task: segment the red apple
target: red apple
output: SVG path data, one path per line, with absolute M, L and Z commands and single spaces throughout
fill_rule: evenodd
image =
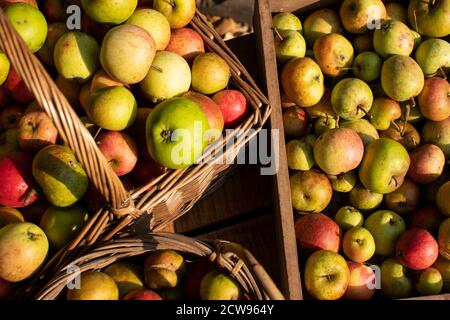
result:
M 58 138 L 58 131 L 49 117 L 44 111 L 35 111 L 25 114 L 22 118 L 18 126 L 19 133 L 18 137 L 18 141 L 22 149 L 29 151 L 36 152 L 48 145 L 55 144 Z
M 135 185 L 140 186 L 146 185 L 166 171 L 166 169 L 160 165 L 155 162 L 150 156 L 146 157 L 140 157 L 138 160 L 136 165 L 133 170 L 130 174 L 131 178 Z
M 38 199 L 38 197 L 34 187 L 35 183 L 31 172 L 32 164 L 32 157 L 25 152 L 15 151 L 0 156 L 0 205 L 9 207 L 18 208 L 26 206 L 31 204 Z
M 421 93 L 419 94 L 418 99 L 419 108 L 422 115 L 426 118 L 433 121 L 441 121 L 447 119 L 450 115 L 450 84 L 446 79 L 435 77 L 425 80 L 425 84 L 423 89 Z
M 441 174 L 444 168 L 445 164 L 445 156 L 441 148 L 433 144 L 425 144 L 413 151 L 410 155 L 411 162 L 408 170 L 408 174 L 411 179 L 418 183 L 425 184 L 430 183 L 437 179 Z
M 100 150 L 110 164 L 114 171 L 119 177 L 132 171 L 136 164 L 137 160 L 137 146 L 133 139 L 126 133 L 118 131 L 103 131 L 97 136 L 96 142 Z
M 299 138 L 303 137 L 306 133 L 308 128 L 308 115 L 303 108 L 293 107 L 283 113 L 283 123 L 284 131 L 286 136 L 292 138 Z
M 220 108 L 213 100 L 206 96 L 202 94 L 193 91 L 189 91 L 189 92 L 183 95 L 183 97 L 187 98 L 197 103 L 201 107 L 205 114 L 208 120 L 210 126 L 211 134 L 209 141 L 210 143 L 216 140 L 221 135 L 224 128 L 224 117 Z
M 224 123 L 226 128 L 232 128 L 239 124 L 246 114 L 247 110 L 247 101 L 244 95 L 240 91 L 234 90 L 224 90 L 215 94 L 212 98 L 216 104 L 220 106 L 224 119 Z
M 426 229 L 414 228 L 408 230 L 401 235 L 396 245 L 396 255 L 402 265 L 413 270 L 423 270 L 433 265 L 437 258 L 439 253 L 439 249 L 437 241 L 433 237 Z
M 320 213 L 312 213 L 303 216 L 296 220 L 295 227 L 296 239 L 300 250 L 308 254 L 318 250 L 328 250 L 338 252 L 340 245 L 341 231 L 338 225 L 330 218 L 324 214 Z
M 205 48 L 203 40 L 201 36 L 195 31 L 189 28 L 172 29 L 170 41 L 168 45 L 165 50 L 175 53 L 185 58 L 188 62 L 192 62 L 195 58 L 198 55 L 205 52 Z
M 151 290 L 141 289 L 134 289 L 130 291 L 123 297 L 123 300 L 163 300 L 157 293 Z
M 25 83 L 20 77 L 16 71 L 13 67 L 11 67 L 7 78 L 4 83 L 4 87 L 7 93 L 16 103 L 21 104 L 30 104 L 34 99 L 34 95 L 30 92 Z
M 4 87 L 5 86 L 0 86 L 0 109 L 1 109 L 10 105 L 11 103 L 10 99 L 9 98 Z
M 10 300 L 12 296 L 15 291 L 16 285 L 15 287 L 15 283 L 9 282 L 1 278 L 0 279 L 0 300 Z
M 3 130 L 14 129 L 12 128 L 17 128 L 18 125 L 24 113 L 23 108 L 18 106 L 13 106 L 5 108 L 1 113 L 0 116 L 0 125 Z
M 437 207 L 423 207 L 417 209 L 410 214 L 409 221 L 409 228 L 421 228 L 427 230 L 431 232 L 435 232 L 438 230 L 440 223 L 444 220 L 444 216 L 442 215 Z
M 347 289 L 344 295 L 344 299 L 351 300 L 367 300 L 371 299 L 375 292 L 375 278 L 376 276 L 373 270 L 368 266 L 362 263 L 358 263 L 349 261 L 347 263 L 350 272 L 349 283 Z
M 203 260 L 198 260 L 188 264 L 187 271 L 184 280 L 183 284 L 183 288 L 187 298 L 192 299 L 200 299 L 200 285 L 202 280 L 210 271 L 214 270 L 214 264 L 210 262 L 210 261 L 206 259 L 201 259 Z

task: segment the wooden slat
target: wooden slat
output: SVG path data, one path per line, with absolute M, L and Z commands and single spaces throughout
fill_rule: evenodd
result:
M 317 6 L 331 5 L 336 3 L 336 1 L 332 0 L 276 0 L 270 0 L 271 11 L 274 12 L 290 12 L 298 10 L 300 8 L 302 8 L 310 6 Z
M 264 72 L 263 79 L 265 80 L 267 92 L 272 109 L 270 124 L 272 130 L 278 130 L 280 138 L 278 141 L 274 141 L 279 149 L 278 174 L 273 177 L 274 189 L 274 204 L 276 213 L 276 226 L 277 240 L 279 248 L 279 259 L 281 271 L 281 277 L 282 289 L 286 296 L 293 300 L 302 299 L 302 295 L 299 266 L 297 256 L 297 249 L 294 228 L 294 223 L 289 184 L 289 177 L 286 156 L 285 143 L 283 139 L 284 135 L 278 77 L 275 55 L 273 32 L 271 28 L 272 15 L 269 0 L 257 0 L 256 2 L 254 22 L 255 32 L 257 38 L 260 67 Z

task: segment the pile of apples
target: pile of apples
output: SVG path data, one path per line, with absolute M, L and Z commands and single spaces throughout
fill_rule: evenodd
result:
M 220 269 L 207 259 L 188 261 L 178 252 L 171 250 L 163 250 L 152 253 L 146 257 L 144 262 L 138 261 L 120 261 L 112 264 L 100 271 L 90 271 L 82 273 L 79 279 L 79 287 L 75 288 L 77 281 L 72 282 L 74 286 L 66 290 L 66 300 L 180 300 L 184 299 L 207 300 L 240 300 L 248 298 L 237 281 L 233 278 L 224 269 Z
M 450 87 L 447 77 L 450 67 L 450 0 L 413 0 L 403 3 L 375 0 L 345 0 L 334 7 L 320 9 L 300 18 L 292 13 L 279 13 L 273 17 L 276 56 L 281 70 L 283 121 L 287 144 L 287 159 L 290 170 L 290 183 L 293 209 L 298 213 L 295 223 L 295 230 L 306 290 L 312 297 L 323 300 L 372 298 L 378 289 L 382 296 L 393 299 L 450 292 L 450 174 L 448 167 L 450 156 Z
M 16 0 L 0 0 L 0 7 L 29 48 L 42 62 L 91 134 L 111 167 L 129 190 L 148 183 L 169 169 L 185 168 L 196 162 L 208 145 L 220 138 L 225 128 L 235 128 L 246 115 L 248 108 L 245 95 L 237 90 L 229 89 L 230 69 L 223 57 L 211 52 L 206 52 L 202 36 L 187 26 L 195 16 L 195 0 L 159 0 L 149 1 L 127 0 L 104 1 Z M 57 129 L 13 67 L 6 54 L 0 50 L 0 277 L 0 298 L 4 297 L 2 288 L 27 279 L 40 268 L 50 253 L 60 249 L 74 238 L 89 218 L 89 214 L 104 204 L 101 196 L 89 182 L 85 170 L 68 147 L 62 145 Z M 66 14 L 67 6 L 78 5 L 82 16 L 72 15 Z M 81 30 L 68 30 L 77 20 L 81 20 Z

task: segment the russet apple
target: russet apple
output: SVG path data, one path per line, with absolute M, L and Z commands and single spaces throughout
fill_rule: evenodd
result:
M 361 118 L 362 119 L 350 120 L 345 120 L 340 123 L 340 128 L 346 128 L 354 130 L 360 137 L 364 145 L 366 145 L 370 142 L 379 138 L 379 135 L 377 130 L 376 129 L 368 120 Z
M 350 192 L 355 186 L 357 182 L 357 173 L 355 170 L 351 170 L 342 174 L 334 175 L 327 175 L 331 182 L 333 190 L 339 192 L 343 193 Z
M 346 256 L 353 261 L 361 263 L 367 261 L 374 255 L 375 251 L 375 241 L 372 235 L 366 228 L 362 227 L 355 227 L 345 232 L 342 242 L 343 251 Z
M 175 53 L 183 57 L 190 63 L 199 55 L 205 52 L 205 47 L 204 42 L 202 38 L 199 33 L 192 29 L 188 28 L 182 28 L 178 29 L 172 30 L 170 37 L 170 40 L 165 50 Z
M 410 296 L 413 292 L 414 285 L 412 280 L 406 275 L 407 270 L 398 260 L 393 258 L 389 258 L 384 261 L 381 265 L 381 271 L 380 275 L 381 279 L 381 290 L 382 294 L 388 298 L 395 299 L 406 298 Z
M 430 267 L 420 272 L 416 282 L 416 289 L 420 295 L 436 295 L 440 293 L 443 287 L 443 278 L 439 271 L 436 268 Z
M 374 52 L 370 51 L 366 51 L 358 54 L 353 61 L 352 66 L 353 73 L 355 77 L 360 79 L 366 82 L 371 82 L 378 79 L 381 73 L 382 59 Z
M 385 59 L 393 55 L 400 55 L 409 56 L 413 50 L 414 46 L 414 38 L 408 26 L 402 22 L 397 20 L 387 20 L 381 24 L 381 26 L 374 31 L 373 40 L 375 50 L 381 57 Z
M 395 248 L 398 238 L 405 232 L 405 223 L 402 217 L 393 211 L 387 210 L 379 210 L 368 216 L 365 221 L 364 226 L 372 235 L 375 241 L 375 253 L 383 256 L 387 256 L 395 253 Z
M 344 206 L 339 209 L 336 214 L 334 220 L 335 218 L 336 223 L 345 231 L 351 229 L 355 227 L 362 227 L 364 222 L 364 217 L 361 213 L 360 211 L 353 207 L 349 206 Z
M 404 179 L 402 185 L 396 190 L 392 192 L 385 195 L 384 200 L 386 208 L 395 212 L 399 214 L 406 214 L 411 212 L 418 206 L 420 198 L 420 190 L 418 186 L 414 182 L 409 179 Z
M 440 76 L 445 75 L 445 71 L 450 67 L 450 43 L 444 40 L 440 39 L 427 39 L 420 44 L 416 50 L 415 55 L 416 60 L 419 65 L 422 69 L 426 77 Z
M 81 0 L 81 3 L 85 12 L 95 21 L 104 24 L 110 24 L 117 25 L 122 23 L 126 21 L 132 14 L 135 10 L 137 6 L 138 0 L 117 0 L 113 2 L 106 0 Z
M 331 200 L 333 191 L 329 180 L 326 175 L 316 170 L 311 170 L 302 172 L 304 171 L 297 172 L 290 177 L 290 183 L 293 208 L 301 213 L 315 213 L 323 211 L 327 206 Z
M 224 271 L 217 270 L 213 270 L 206 275 L 202 280 L 200 286 L 200 296 L 202 300 L 240 300 L 242 296 L 242 289 L 237 281 Z
M 22 214 L 17 209 L 6 207 L 0 207 L 0 229 L 5 226 L 11 223 L 15 223 L 24 222 L 25 220 Z
M 364 117 L 369 111 L 373 102 L 373 93 L 369 86 L 361 80 L 357 78 L 347 78 L 338 82 L 332 91 L 331 100 L 332 106 L 337 115 L 346 120 L 355 120 Z
M 355 33 L 359 34 L 366 33 L 369 29 L 373 29 L 376 24 L 386 18 L 386 8 L 381 0 L 344 0 L 340 7 L 340 17 L 343 25 L 346 30 L 351 33 Z
M 292 59 L 304 57 L 306 52 L 306 45 L 305 40 L 299 32 L 291 30 L 285 30 L 277 33 L 277 35 L 275 38 L 275 48 L 277 61 L 283 64 Z
M 376 209 L 382 203 L 383 199 L 383 194 L 377 193 L 365 188 L 360 184 L 356 184 L 349 193 L 348 197 L 350 205 L 354 207 L 363 212 L 370 212 Z
M 103 272 L 111 277 L 116 283 L 119 290 L 119 297 L 126 300 L 133 296 L 134 298 L 133 300 L 140 300 L 135 298 L 137 296 L 135 289 L 143 291 L 144 286 L 142 278 L 142 271 L 138 265 L 128 262 L 116 262 L 103 269 Z M 139 296 L 145 293 L 144 292 L 140 292 Z
M 317 39 L 321 36 L 327 34 L 333 33 L 342 34 L 343 32 L 343 28 L 337 12 L 331 9 L 324 8 L 315 11 L 306 17 L 304 21 L 303 27 L 304 27 L 303 33 L 308 47 L 312 47 Z
M 22 149 L 28 151 L 36 152 L 48 145 L 56 143 L 58 138 L 58 131 L 49 117 L 44 111 L 36 111 L 25 114 L 22 118 L 18 126 L 19 133 L 17 139 Z
M 369 118 L 374 127 L 378 130 L 387 130 L 391 125 L 392 121 L 399 119 L 401 116 L 401 108 L 398 102 L 388 98 L 382 97 L 378 97 L 374 99 L 374 100 L 371 108 L 369 112 Z
M 240 91 L 236 90 L 228 89 L 230 90 L 223 90 L 214 94 L 212 97 L 212 99 L 219 107 L 222 113 L 224 120 L 224 124 L 225 128 L 231 128 L 235 127 L 243 120 L 246 115 L 248 110 L 248 106 L 246 97 Z
M 117 286 L 114 280 L 108 275 L 102 272 L 96 271 L 88 271 L 82 273 L 80 277 L 80 288 L 67 289 L 66 300 L 119 300 L 119 291 Z
M 450 118 L 440 121 L 427 121 L 422 128 L 422 132 L 423 143 L 429 143 L 434 144 L 439 147 L 443 151 L 445 156 L 447 160 L 450 159 Z
M 343 299 L 352 300 L 367 300 L 371 299 L 375 292 L 375 288 L 376 276 L 374 272 L 370 267 L 365 265 L 365 264 L 347 261 L 350 274 L 349 279 L 349 283 Z
M 408 176 L 417 183 L 424 184 L 430 183 L 436 180 L 442 173 L 444 169 L 445 163 L 445 156 L 443 152 L 440 148 L 433 144 L 424 144 L 416 149 L 410 154 L 411 162 L 410 166 L 408 170 Z
M 408 230 L 403 234 L 399 238 L 396 245 L 396 258 L 406 267 L 413 270 L 423 270 L 433 265 L 437 258 L 439 253 L 439 247 L 437 242 L 429 232 L 424 229 L 414 228 Z
M 421 114 L 429 120 L 436 121 L 441 121 L 446 119 L 450 117 L 450 85 L 448 81 L 442 78 L 434 77 L 429 79 L 425 80 L 425 84 L 422 91 L 418 97 L 418 102 Z
M 286 144 L 286 148 L 287 160 L 289 168 L 293 170 L 299 170 L 306 171 L 312 169 L 315 163 L 313 153 L 313 147 L 304 140 L 295 139 L 290 141 Z
M 450 216 L 450 204 L 449 200 L 450 196 L 450 181 L 447 181 L 439 187 L 436 197 L 436 204 L 440 210 L 442 214 L 447 215 L 445 216 Z
M 448 23 L 450 8 L 450 0 L 410 0 L 408 8 L 408 18 L 410 23 L 416 31 L 425 36 L 432 37 L 443 37 L 450 34 L 450 26 Z
M 287 137 L 297 138 L 301 138 L 306 134 L 308 127 L 308 116 L 304 109 L 296 107 L 291 107 L 283 113 L 283 122 L 284 132 Z
M 165 15 L 170 24 L 171 29 L 176 29 L 184 27 L 192 20 L 195 14 L 196 6 L 195 0 L 153 0 L 153 8 L 158 11 Z
M 195 58 L 192 67 L 192 88 L 197 91 L 203 94 L 212 94 L 225 89 L 228 85 L 229 79 L 231 74 L 230 69 L 226 61 L 215 53 L 207 52 L 199 55 Z
M 331 77 L 336 77 L 345 74 L 350 67 L 351 67 L 354 56 L 354 51 L 352 45 L 345 37 L 340 34 L 335 33 L 331 33 L 319 37 L 314 43 L 313 49 L 316 62 L 318 63 L 324 75 Z

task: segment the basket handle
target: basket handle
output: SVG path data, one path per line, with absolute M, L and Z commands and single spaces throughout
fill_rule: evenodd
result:
M 14 67 L 27 86 L 33 93 L 37 101 L 53 121 L 62 139 L 73 151 L 85 169 L 92 183 L 103 195 L 110 205 L 113 213 L 120 216 L 129 213 L 123 208 L 130 207 L 130 213 L 134 207 L 131 199 L 117 176 L 110 167 L 103 155 L 98 149 L 94 140 L 80 120 L 66 99 L 35 55 L 31 53 L 27 46 L 11 24 L 1 8 L 0 10 L 0 47 L 6 54 Z

